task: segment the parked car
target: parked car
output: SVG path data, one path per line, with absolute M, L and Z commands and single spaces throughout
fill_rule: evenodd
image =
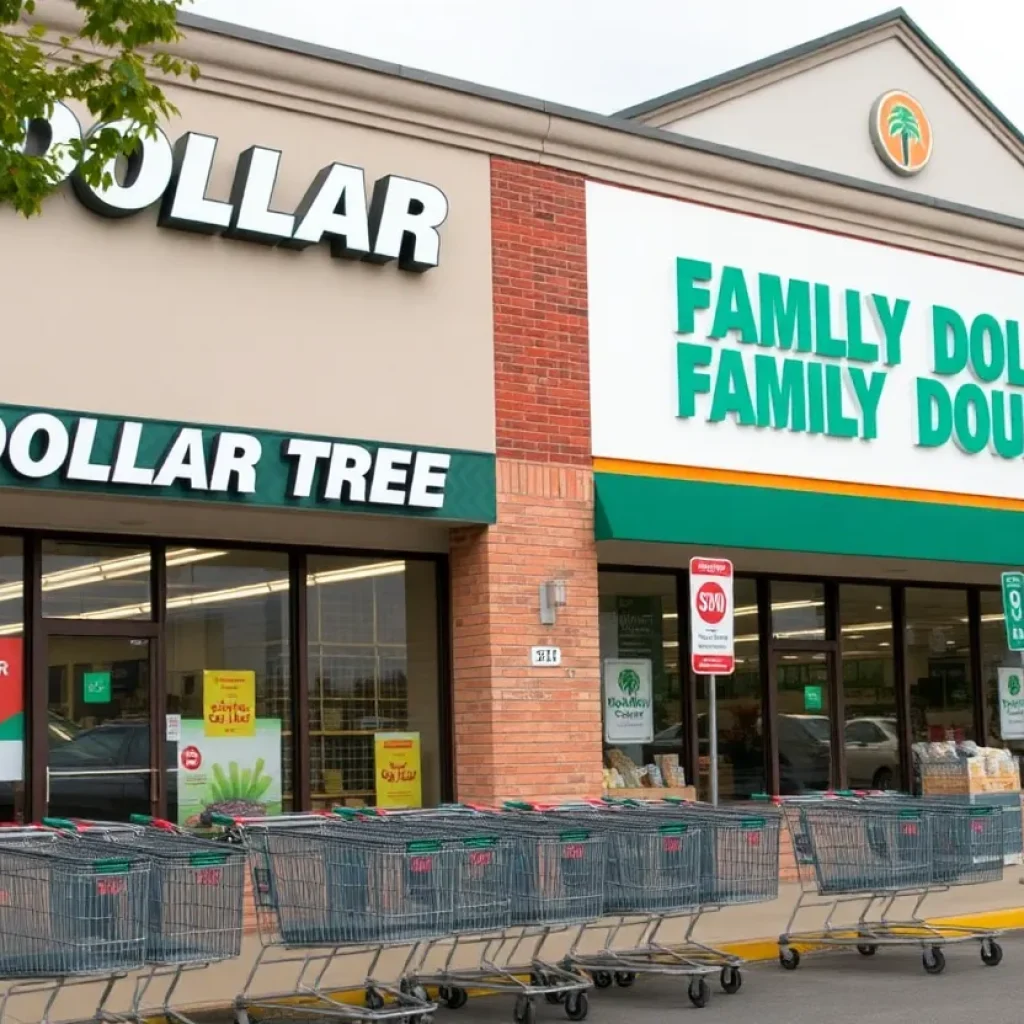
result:
M 54 817 L 70 817 L 106 820 L 125 820 L 131 813 L 149 814 L 151 809 L 150 726 L 148 719 L 118 720 L 83 729 L 59 716 L 52 715 L 48 721 L 49 743 L 49 814 Z M 15 817 L 16 805 L 15 792 L 23 784 L 4 781 L 0 783 L 0 817 L 9 821 Z M 176 799 L 176 772 L 169 771 L 167 777 L 169 803 Z M 176 768 L 176 745 L 167 744 L 167 768 Z
M 896 719 L 889 717 L 858 717 L 847 722 L 844 732 L 848 782 L 853 787 L 885 790 L 893 788 L 899 776 L 899 743 Z

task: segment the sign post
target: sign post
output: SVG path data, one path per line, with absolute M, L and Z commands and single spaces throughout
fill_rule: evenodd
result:
M 733 566 L 730 560 L 700 557 L 690 559 L 690 625 L 691 665 L 693 672 L 708 676 L 709 781 L 711 804 L 718 805 L 718 752 L 716 676 L 734 674 L 734 637 Z

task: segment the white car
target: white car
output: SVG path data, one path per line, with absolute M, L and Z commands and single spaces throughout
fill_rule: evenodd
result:
M 848 784 L 853 788 L 867 788 L 883 790 L 895 788 L 899 777 L 899 743 L 896 719 L 891 717 L 860 717 L 849 720 L 844 728 Z

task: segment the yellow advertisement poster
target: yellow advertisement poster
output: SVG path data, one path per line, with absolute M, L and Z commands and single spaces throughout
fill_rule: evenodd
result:
M 419 733 L 375 733 L 375 764 L 376 806 L 384 808 L 420 808 L 422 804 L 421 746 Z
M 204 734 L 210 737 L 255 737 L 256 731 L 255 673 L 250 670 L 205 670 L 203 676 Z

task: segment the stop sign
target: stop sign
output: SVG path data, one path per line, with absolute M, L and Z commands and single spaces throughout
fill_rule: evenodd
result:
M 712 625 L 718 625 L 723 619 L 728 609 L 728 602 L 724 589 L 716 582 L 710 581 L 702 584 L 697 590 L 695 609 L 699 617 L 705 622 Z
M 694 673 L 709 675 L 730 675 L 734 672 L 733 597 L 733 565 L 728 559 L 697 557 L 690 560 L 690 581 L 691 665 Z

